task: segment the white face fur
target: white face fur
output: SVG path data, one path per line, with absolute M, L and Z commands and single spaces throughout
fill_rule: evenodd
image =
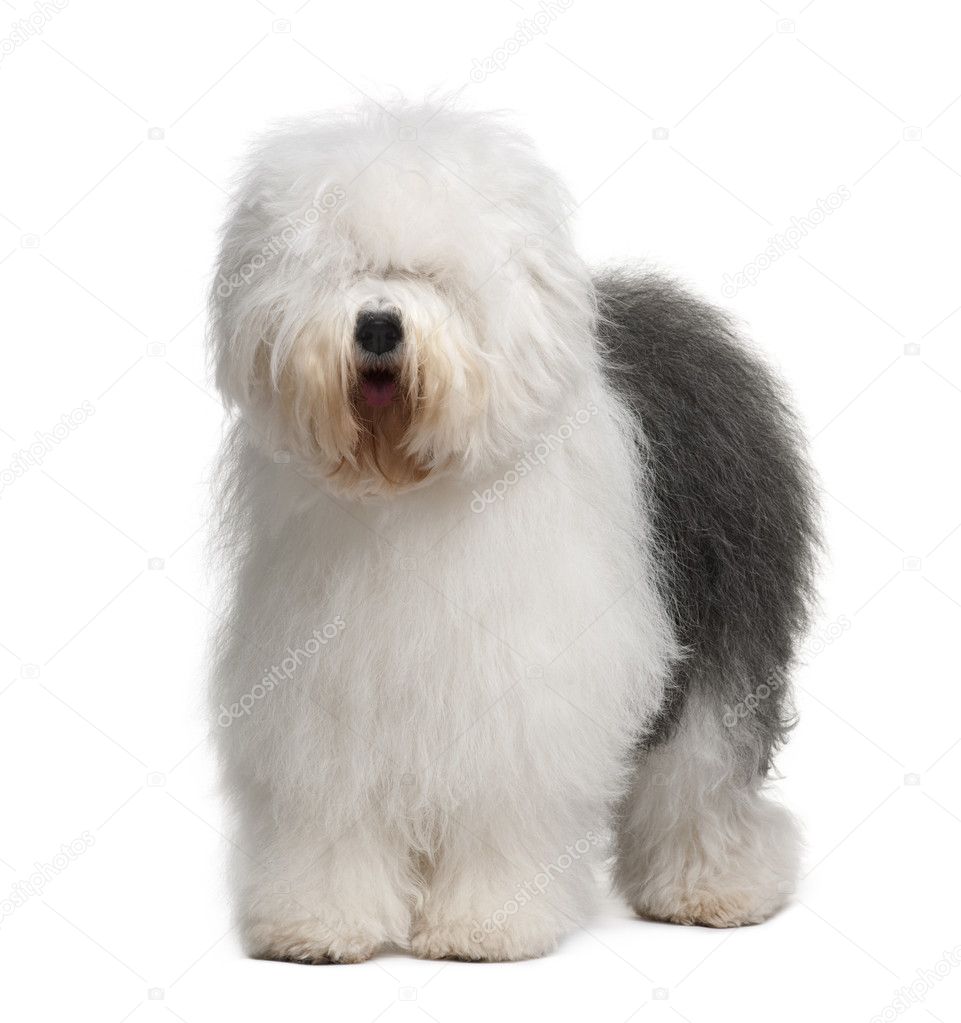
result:
M 570 207 L 563 191 L 526 142 L 491 115 L 451 116 L 442 108 L 396 106 L 387 112 L 374 106 L 349 117 L 302 121 L 267 135 L 253 151 L 224 233 L 217 275 L 211 291 L 218 387 L 246 418 L 254 438 L 267 452 L 286 450 L 301 470 L 341 492 L 359 495 L 393 493 L 453 472 L 466 477 L 487 472 L 523 449 L 597 369 L 593 337 L 593 296 L 588 273 L 571 246 L 566 221 Z M 358 319 L 365 313 L 383 313 L 398 322 L 403 338 L 389 354 L 373 355 L 358 343 Z

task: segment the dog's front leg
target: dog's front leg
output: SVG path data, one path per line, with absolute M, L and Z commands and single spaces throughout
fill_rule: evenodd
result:
M 505 809 L 505 800 L 490 792 L 480 801 L 470 803 L 451 817 L 434 869 L 427 880 L 427 892 L 414 923 L 411 945 L 414 954 L 433 959 L 451 958 L 472 961 L 503 961 L 533 958 L 551 951 L 566 932 L 577 926 L 591 908 L 595 895 L 591 865 L 600 843 L 594 830 L 572 820 L 570 814 L 546 805 L 538 815 Z
M 368 959 L 385 946 L 406 941 L 409 928 L 410 896 L 409 857 L 374 805 L 351 807 L 355 817 L 334 818 L 324 806 L 290 808 L 246 806 L 247 813 L 263 815 L 247 820 L 245 848 L 236 853 L 235 864 L 242 936 L 247 953 L 256 958 L 312 963 L 352 963 Z

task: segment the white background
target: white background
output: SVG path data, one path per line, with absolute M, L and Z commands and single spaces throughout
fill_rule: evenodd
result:
M 957 444 L 961 405 L 958 225 L 961 211 L 961 74 L 957 4 L 772 0 L 630 3 L 576 1 L 490 75 L 470 74 L 539 9 L 519 3 L 257 3 L 73 3 L 16 47 L 1 25 L 0 279 L 3 331 L 0 470 L 85 401 L 94 411 L 0 491 L 4 584 L 0 636 L 3 808 L 0 830 L 0 894 L 4 900 L 41 865 L 45 881 L 0 923 L 5 1019 L 149 1021 L 574 1019 L 675 1021 L 870 1020 L 960 942 L 961 754 L 956 638 L 961 625 L 961 513 Z M 795 390 L 821 476 L 830 554 L 823 581 L 823 612 L 798 679 L 801 724 L 782 760 L 781 794 L 807 825 L 806 875 L 791 908 L 764 926 L 728 932 L 640 923 L 615 903 L 547 960 L 509 965 L 436 964 L 394 954 L 360 966 L 308 968 L 243 960 L 232 931 L 223 883 L 224 827 L 201 709 L 211 584 L 202 559 L 208 472 L 224 418 L 205 371 L 203 299 L 227 185 L 245 139 L 275 118 L 402 92 L 415 99 L 431 88 L 462 91 L 467 106 L 512 108 L 579 201 L 578 240 L 590 261 L 641 257 L 671 268 L 742 318 Z M 747 287 L 726 295 L 722 284 L 842 185 L 850 197 Z M 911 1020 L 958 1020 L 961 970 L 953 967 L 904 1013 Z M 0 0 L 0 23 L 29 14 L 28 0 Z M 89 848 L 51 868 L 62 846 L 86 835 Z

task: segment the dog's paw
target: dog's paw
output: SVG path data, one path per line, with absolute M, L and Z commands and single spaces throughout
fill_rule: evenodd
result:
M 632 907 L 637 914 L 646 919 L 685 925 L 696 925 L 720 928 L 730 928 L 761 923 L 775 913 L 785 902 L 786 896 L 775 891 L 743 890 L 730 889 L 714 891 L 680 890 L 658 892 L 656 896 L 643 897 L 632 900 Z
M 530 926 L 488 930 L 480 927 L 475 922 L 457 922 L 445 924 L 424 925 L 411 936 L 411 950 L 417 957 L 429 959 L 449 959 L 477 962 L 506 962 L 537 958 L 553 951 L 557 944 L 558 935 L 555 931 Z
M 305 964 L 343 964 L 363 962 L 371 958 L 384 943 L 381 939 L 361 930 L 334 931 L 311 920 L 302 923 L 279 925 L 260 924 L 250 927 L 247 932 L 247 945 L 251 958 Z

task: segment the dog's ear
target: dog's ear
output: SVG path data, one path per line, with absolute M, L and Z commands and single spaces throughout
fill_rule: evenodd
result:
M 216 272 L 210 290 L 211 353 L 218 387 L 228 404 L 247 406 L 257 390 L 267 386 L 277 389 L 284 360 L 294 348 L 297 340 L 310 326 L 323 285 L 323 274 L 307 260 L 308 229 L 291 230 L 292 216 L 286 215 L 281 202 L 270 201 L 254 179 L 242 190 L 224 226 Z
M 211 355 L 218 389 L 229 404 L 245 405 L 249 400 L 255 381 L 269 369 L 268 347 L 276 328 L 276 313 L 272 314 L 267 269 L 267 233 L 263 228 L 260 204 L 253 204 L 246 197 L 236 200 L 224 226 L 216 271 L 209 291 Z
M 536 434 L 555 419 L 581 381 L 589 378 L 597 357 L 594 339 L 595 299 L 590 273 L 560 230 L 521 245 L 484 289 L 486 311 L 484 345 L 488 352 L 487 371 L 491 386 L 491 410 L 489 430 L 493 445 L 501 450 L 523 449 Z

